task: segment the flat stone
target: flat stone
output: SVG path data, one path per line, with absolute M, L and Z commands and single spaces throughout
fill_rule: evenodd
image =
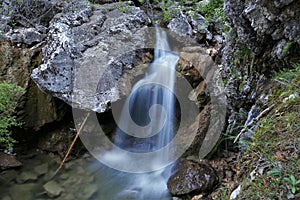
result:
M 63 180 L 65 180 L 69 178 L 70 176 L 70 174 L 66 173 L 64 173 L 59 177 Z
M 17 167 L 22 166 L 22 163 L 21 162 L 17 160 L 15 156 L 6 154 L 4 153 L 0 153 L 0 168 L 4 168 L 4 169 Z
M 73 200 L 77 198 L 72 194 L 68 194 L 62 198 L 65 200 Z
M 48 163 L 44 163 L 44 164 L 39 165 L 35 167 L 34 166 L 34 170 L 37 174 L 39 176 L 46 174 L 48 171 Z
M 24 171 L 26 172 L 22 172 L 17 178 L 18 179 L 16 179 L 18 183 L 24 183 L 28 181 L 33 181 L 37 180 L 38 177 L 36 173 L 29 171 Z
M 5 196 L 0 200 L 12 200 L 10 196 Z
M 67 169 L 72 169 L 70 168 L 74 167 L 74 162 L 68 162 L 64 164 L 64 168 Z
M 53 181 L 50 181 L 43 186 L 43 187 L 47 193 L 48 196 L 52 198 L 57 197 L 60 195 L 61 195 L 61 194 L 64 190 L 57 182 Z
M 14 180 L 17 176 L 17 171 L 13 170 L 9 170 L 2 172 L 0 175 L 0 184 L 7 184 Z
M 20 184 L 12 185 L 10 189 L 9 190 L 10 195 L 12 198 L 12 200 L 31 199 L 33 199 L 33 190 L 35 189 L 36 185 L 37 184 L 32 183 L 28 183 L 26 184 Z
M 87 184 L 89 185 L 85 185 L 81 195 L 83 199 L 89 199 L 97 192 L 98 188 L 96 184 Z

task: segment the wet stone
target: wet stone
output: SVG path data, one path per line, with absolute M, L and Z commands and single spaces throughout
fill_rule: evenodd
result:
M 65 169 L 70 169 L 74 167 L 74 162 L 68 162 L 64 164 Z
M 134 190 L 126 190 L 122 192 L 117 195 L 118 197 L 118 198 L 126 200 L 134 200 L 139 199 L 138 196 L 138 191 Z
M 76 199 L 74 195 L 72 194 L 67 194 L 66 197 L 65 195 L 63 199 L 66 200 L 72 200 Z
M 63 188 L 56 182 L 54 181 L 50 181 L 43 186 L 43 187 L 47 193 L 48 196 L 52 198 L 59 196 L 63 192 Z
M 48 163 L 44 163 L 44 164 L 39 165 L 35 167 L 34 166 L 34 170 L 37 174 L 39 176 L 46 174 L 48 171 Z
M 27 184 L 20 184 L 14 185 L 9 189 L 10 195 L 12 198 L 12 200 L 14 200 L 29 199 L 27 200 L 33 199 L 33 191 L 35 187 L 35 184 L 33 183 L 29 183 Z
M 167 185 L 169 190 L 172 195 L 177 196 L 182 196 L 192 194 L 206 193 L 212 191 L 218 183 L 218 177 L 214 169 L 210 165 L 210 164 L 204 161 L 187 160 L 183 160 L 176 165 L 173 170 L 175 171 L 168 181 Z
M 12 200 L 10 196 L 5 196 L 0 200 Z
M 3 184 L 7 184 L 14 180 L 16 177 L 17 171 L 13 170 L 9 170 L 2 172 L 0 175 L 0 183 Z
M 38 177 L 36 173 L 29 171 L 24 171 L 26 172 L 22 172 L 17 178 L 17 182 L 20 183 L 24 183 L 28 181 L 33 181 L 37 180 Z
M 81 197 L 82 195 L 82 199 L 89 199 L 97 192 L 98 188 L 96 184 L 90 184 L 86 185 L 82 192 Z
M 59 177 L 63 180 L 65 180 L 69 178 L 71 176 L 69 174 L 65 173 L 63 174 Z

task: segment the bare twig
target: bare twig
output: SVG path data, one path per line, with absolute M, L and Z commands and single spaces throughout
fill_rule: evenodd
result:
M 55 172 L 53 176 L 53 177 L 57 174 L 64 164 L 72 149 L 75 143 L 79 136 L 82 131 L 83 128 L 86 123 L 87 120 L 90 115 L 90 111 L 86 116 L 79 128 L 70 146 L 69 147 L 69 148 L 64 158 L 61 162 L 58 168 Z
M 247 129 L 257 123 L 259 119 L 265 116 L 266 115 L 274 108 L 275 104 L 272 104 L 272 105 L 261 112 L 257 117 L 252 119 L 249 124 L 246 125 L 240 132 L 236 137 L 234 141 L 234 143 L 236 143 L 240 136 L 247 131 Z

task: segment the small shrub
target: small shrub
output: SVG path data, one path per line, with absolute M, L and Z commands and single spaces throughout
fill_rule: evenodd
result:
M 8 82 L 2 82 L 4 83 L 0 83 L 0 145 L 5 147 L 5 148 L 9 150 L 12 149 L 13 145 L 16 141 L 12 138 L 12 133 L 10 129 L 11 127 L 15 126 L 19 126 L 22 124 L 18 122 L 17 122 L 16 118 L 14 115 L 15 109 L 17 105 L 18 100 L 20 96 L 23 92 L 23 88 L 14 84 L 6 83 Z

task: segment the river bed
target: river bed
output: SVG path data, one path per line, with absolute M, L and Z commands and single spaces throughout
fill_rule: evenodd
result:
M 35 150 L 23 156 L 18 156 L 18 158 L 24 165 L 18 169 L 12 169 L 1 172 L 0 181 L 0 188 L 1 200 L 44 200 L 48 199 L 67 200 L 91 200 L 95 199 L 99 200 L 118 199 L 134 200 L 143 199 L 171 199 L 167 191 L 163 192 L 167 187 L 159 184 L 152 184 L 163 182 L 161 173 L 157 173 L 139 174 L 131 174 L 118 171 L 105 166 L 87 153 L 80 158 L 68 161 L 64 165 L 57 175 L 53 177 L 54 173 L 62 160 L 59 156 L 52 153 L 47 153 L 40 150 Z M 157 193 L 158 188 L 160 192 Z

